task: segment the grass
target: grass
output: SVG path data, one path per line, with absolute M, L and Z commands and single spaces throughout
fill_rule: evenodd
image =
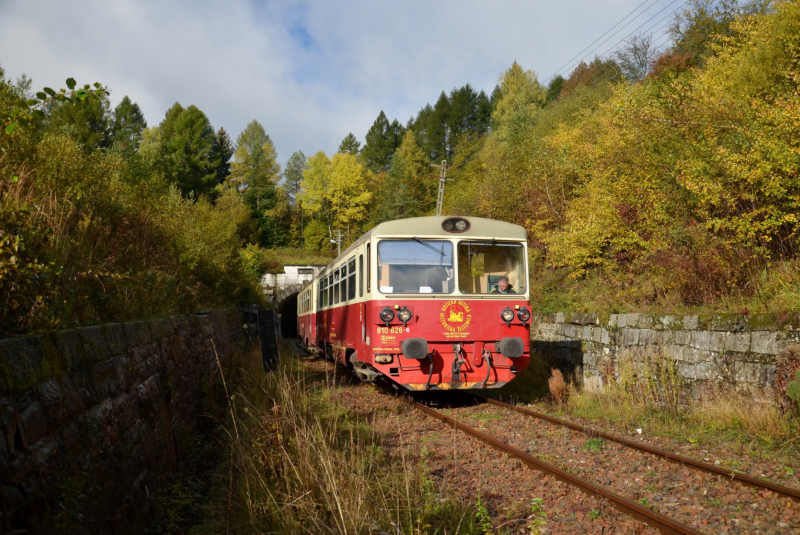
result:
M 283 273 L 283 265 L 326 265 L 335 258 L 335 251 L 328 253 L 321 252 L 303 248 L 274 248 L 262 250 L 262 260 L 267 273 Z
M 436 534 L 479 533 L 474 511 L 444 497 L 428 471 L 426 451 L 416 452 L 391 447 L 370 425 L 367 417 L 351 411 L 338 400 L 343 391 L 337 371 L 313 374 L 301 368 L 296 358 L 290 356 L 289 345 L 282 342 L 282 358 L 279 370 L 268 374 L 262 373 L 258 354 L 248 355 L 226 382 L 228 419 L 222 424 L 226 433 L 218 446 L 225 458 L 216 471 L 216 484 L 205 507 L 202 522 L 191 527 L 191 533 L 326 533 L 347 534 L 370 533 Z
M 630 429 L 645 428 L 648 434 L 658 434 L 685 439 L 692 444 L 714 440 L 732 441 L 742 444 L 755 442 L 776 449 L 797 449 L 800 423 L 791 413 L 783 414 L 770 390 L 746 391 L 720 385 L 706 385 L 701 391 L 699 399 L 685 399 L 672 361 L 663 355 L 655 354 L 643 361 L 635 362 L 630 357 L 622 356 L 618 362 L 617 375 L 604 376 L 602 390 L 578 390 L 572 388 L 564 409 L 574 416 L 608 422 Z

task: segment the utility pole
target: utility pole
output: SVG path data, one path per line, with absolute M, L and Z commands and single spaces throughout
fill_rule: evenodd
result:
M 337 239 L 335 240 L 331 238 L 329 243 L 335 243 L 337 246 L 337 258 L 341 253 L 341 230 L 337 228 Z
M 443 160 L 440 164 L 429 164 L 434 167 L 440 168 L 439 183 L 437 199 L 436 212 L 437 217 L 442 215 L 442 209 L 445 186 L 445 181 L 451 181 L 455 180 L 451 178 L 447 178 L 446 173 L 447 169 L 455 169 L 453 168 L 447 168 L 447 161 Z

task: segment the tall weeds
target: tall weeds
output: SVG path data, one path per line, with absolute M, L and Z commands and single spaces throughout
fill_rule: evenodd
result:
M 755 391 L 736 389 L 732 385 L 714 384 L 695 385 L 699 393 L 696 399 L 686 399 L 684 386 L 677 375 L 677 362 L 660 352 L 635 358 L 629 354 L 621 355 L 614 369 L 608 369 L 602 379 L 603 387 L 573 392 L 568 401 L 568 407 L 578 415 L 605 420 L 617 421 L 633 427 L 647 426 L 654 432 L 664 432 L 674 434 L 694 434 L 712 432 L 730 432 L 748 437 L 759 437 L 768 442 L 791 440 L 792 429 L 798 424 L 789 417 L 782 415 L 774 395 L 767 389 Z
M 231 421 L 227 427 L 230 455 L 226 495 L 211 516 L 216 527 L 238 533 L 321 533 L 350 534 L 380 532 L 389 533 L 448 533 L 436 524 L 460 521 L 458 511 L 452 504 L 440 501 L 424 468 L 420 455 L 401 450 L 389 454 L 382 437 L 375 433 L 366 418 L 350 411 L 338 400 L 344 391 L 336 385 L 335 371 L 325 376 L 312 376 L 285 362 L 279 370 L 259 381 L 248 371 L 238 391 L 229 397 Z

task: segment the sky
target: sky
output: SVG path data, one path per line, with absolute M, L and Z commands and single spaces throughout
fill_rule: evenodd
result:
M 81 84 L 99 82 L 110 89 L 112 107 L 127 95 L 142 108 L 149 126 L 157 125 L 174 102 L 196 106 L 205 112 L 215 129 L 223 126 L 233 141 L 252 119 L 262 124 L 274 142 L 281 164 L 297 149 L 309 156 L 321 150 L 331 155 L 350 131 L 361 141 L 381 110 L 404 123 L 443 92 L 468 84 L 490 95 L 502 73 L 516 61 L 525 69 L 535 71 L 543 82 L 560 70 L 567 75 L 576 61 L 606 52 L 632 34 L 654 34 L 655 44 L 667 44 L 666 27 L 674 10 L 686 5 L 685 0 L 392 0 L 225 0 L 0 0 L 0 65 L 12 81 L 24 73 L 33 80 L 32 90 L 64 87 L 66 78 L 73 77 Z

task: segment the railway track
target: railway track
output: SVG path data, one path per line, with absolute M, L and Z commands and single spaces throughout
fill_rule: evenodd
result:
M 495 436 L 491 436 L 461 421 L 409 399 L 405 399 L 406 403 L 453 428 L 457 429 L 521 461 L 536 470 L 550 474 L 562 481 L 578 488 L 587 494 L 604 498 L 620 511 L 644 522 L 663 533 L 674 533 L 695 534 L 704 532 L 683 522 L 647 507 L 643 500 L 635 501 L 606 486 L 600 485 L 545 460 L 535 457 Z M 728 484 L 739 483 L 797 500 L 800 495 L 799 490 L 705 463 L 607 433 L 600 432 L 575 424 L 537 413 L 523 408 L 476 396 L 489 405 L 513 411 L 582 433 L 591 438 L 599 437 L 633 449 L 643 455 L 652 455 L 671 462 L 716 476 L 718 480 L 725 480 Z M 794 532 L 779 528 L 777 532 Z M 712 525 L 708 529 L 715 529 Z
M 733 481 L 737 481 L 756 488 L 765 489 L 796 499 L 800 499 L 800 489 L 789 487 L 751 476 L 742 472 L 706 463 L 678 454 L 657 448 L 613 434 L 591 429 L 580 425 L 533 411 L 524 408 L 481 396 L 473 395 L 478 399 L 485 403 L 508 409 L 561 426 L 569 428 L 586 434 L 592 437 L 598 437 L 615 442 L 640 451 L 646 452 L 679 464 L 686 465 L 705 472 L 723 476 Z

